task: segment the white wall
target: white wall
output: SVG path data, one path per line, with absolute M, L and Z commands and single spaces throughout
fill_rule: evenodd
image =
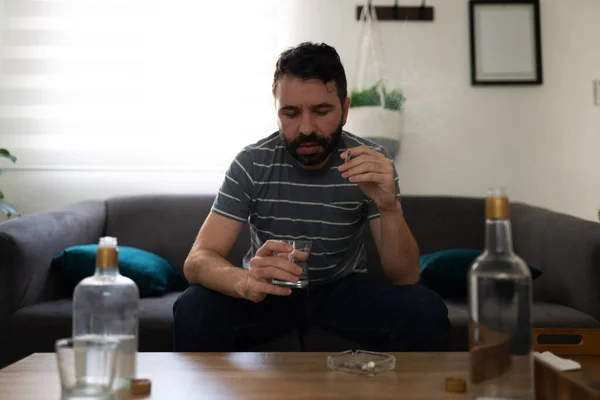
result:
M 600 108 L 592 104 L 592 79 L 600 79 L 600 52 L 598 44 L 600 37 L 600 0 L 545 0 L 543 4 L 543 40 L 546 84 L 537 91 L 523 91 L 515 105 L 515 111 L 519 116 L 519 130 L 515 132 L 514 144 L 517 162 L 514 168 L 514 192 L 527 201 L 597 221 L 597 214 L 600 207 Z
M 426 4 L 436 6 L 436 21 L 432 23 L 385 23 L 383 32 L 393 83 L 402 84 L 408 97 L 405 126 L 407 135 L 402 143 L 397 165 L 404 194 L 431 194 L 484 195 L 488 185 L 505 185 L 512 198 L 593 220 L 600 205 L 600 108 L 594 107 L 592 99 L 592 79 L 600 79 L 600 53 L 597 49 L 600 36 L 600 0 L 542 0 L 542 26 L 545 84 L 539 87 L 472 88 L 469 80 L 468 23 L 467 0 L 428 0 Z M 68 159 L 48 153 L 46 145 L 0 134 L 0 145 L 22 154 L 18 169 L 2 177 L 0 183 L 9 200 L 27 213 L 91 198 L 134 193 L 183 192 L 210 192 L 216 190 L 221 180 L 220 172 L 202 172 L 198 167 L 182 165 L 161 172 L 161 167 L 140 169 L 133 163 L 113 171 L 109 161 L 99 159 L 95 167 L 81 167 L 76 154 L 69 154 Z M 338 48 L 351 80 L 358 32 L 354 15 L 356 2 L 345 0 L 287 0 L 284 16 L 293 16 L 295 23 L 290 24 L 282 17 L 279 42 L 281 48 L 305 40 L 324 41 Z M 400 4 L 419 4 L 417 0 L 400 0 Z M 374 1 L 373 4 L 391 4 L 391 1 Z
M 600 33 L 600 0 L 541 0 L 541 15 L 544 77 L 544 86 L 479 88 L 470 87 L 470 62 L 468 32 L 468 0 L 428 0 L 426 4 L 435 6 L 435 23 L 409 23 L 382 22 L 381 27 L 391 72 L 389 77 L 392 84 L 401 84 L 407 95 L 405 128 L 407 135 L 403 140 L 397 163 L 403 192 L 413 194 L 432 194 L 483 195 L 489 185 L 505 185 L 513 199 L 527 202 L 588 219 L 597 220 L 597 211 L 600 207 L 600 108 L 593 105 L 592 79 L 600 79 L 600 52 L 597 47 Z M 354 19 L 354 3 L 341 0 L 305 0 L 292 11 L 301 14 L 303 23 L 286 39 L 291 43 L 303 40 L 323 40 L 336 46 L 345 62 L 349 79 L 353 77 L 353 61 L 358 40 L 357 23 Z M 413 5 L 421 3 L 414 0 L 400 0 L 400 5 Z M 375 5 L 391 5 L 391 1 L 373 1 Z M 339 12 L 339 18 L 330 17 Z

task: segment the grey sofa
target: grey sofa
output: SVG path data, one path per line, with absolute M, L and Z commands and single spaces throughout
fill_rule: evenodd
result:
M 52 352 L 55 339 L 71 335 L 71 299 L 59 275 L 49 267 L 52 257 L 67 247 L 79 244 L 96 243 L 101 235 L 117 236 L 120 244 L 144 249 L 158 254 L 180 268 L 211 205 L 214 195 L 146 195 L 85 202 L 0 223 L 0 367 L 36 352 Z M 515 250 L 528 262 L 543 271 L 543 275 L 534 281 L 534 322 L 536 327 L 600 327 L 600 224 L 553 212 L 524 204 L 512 204 L 513 233 Z M 418 242 L 422 254 L 444 249 L 459 248 L 483 249 L 484 243 L 484 200 L 480 198 L 405 196 L 403 202 L 406 219 Z M 141 299 L 140 351 L 171 351 L 172 304 L 180 293 L 172 292 L 160 297 Z M 296 332 L 252 350 L 291 351 L 341 351 L 358 346 L 326 332 L 309 331 L 300 333 Z M 465 299 L 447 299 L 452 326 L 448 350 L 463 351 L 467 349 L 467 311 Z M 366 228 L 365 235 L 371 273 L 380 274 L 379 260 L 370 233 Z M 228 258 L 238 265 L 250 241 L 246 229 Z M 299 334 L 303 337 L 301 348 Z

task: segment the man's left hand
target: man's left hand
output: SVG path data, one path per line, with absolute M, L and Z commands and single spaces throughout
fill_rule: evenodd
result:
M 371 149 L 365 146 L 359 146 L 348 150 L 342 153 L 341 157 L 347 161 L 338 168 L 343 178 L 347 178 L 351 183 L 357 183 L 362 192 L 376 203 L 380 211 L 394 210 L 397 206 L 396 188 L 394 180 L 394 173 L 393 162 L 382 154 Z

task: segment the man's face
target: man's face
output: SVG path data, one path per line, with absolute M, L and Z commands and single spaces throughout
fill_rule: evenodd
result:
M 278 124 L 281 136 L 290 154 L 306 169 L 318 169 L 324 166 L 338 141 L 348 113 L 349 100 L 348 98 L 343 106 L 340 101 L 335 83 L 332 81 L 325 84 L 317 79 L 304 80 L 296 77 L 284 76 L 279 80 L 275 93 L 275 104 L 278 114 Z

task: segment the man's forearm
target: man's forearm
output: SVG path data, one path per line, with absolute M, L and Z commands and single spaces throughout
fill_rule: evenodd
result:
M 242 298 L 242 286 L 247 276 L 247 270 L 234 266 L 216 252 L 207 250 L 201 250 L 189 255 L 185 262 L 184 269 L 184 273 L 186 278 L 190 284 L 199 284 L 209 289 L 237 298 Z
M 417 283 L 419 279 L 419 252 L 417 244 L 403 216 L 401 206 L 398 201 L 396 209 L 390 210 L 380 210 L 381 228 L 381 241 L 379 250 L 382 267 L 385 274 L 393 283 L 400 285 Z

